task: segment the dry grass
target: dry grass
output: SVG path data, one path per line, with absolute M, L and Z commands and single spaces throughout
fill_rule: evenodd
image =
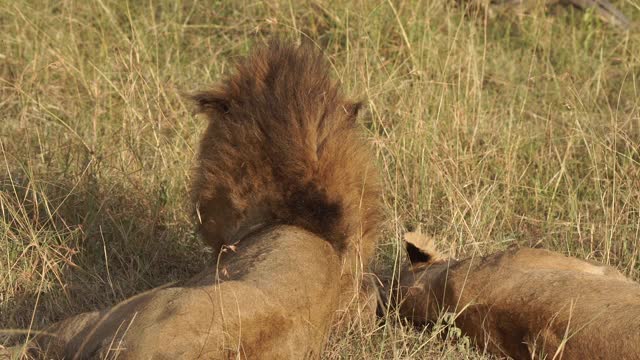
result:
M 483 254 L 512 245 L 541 245 L 570 255 L 609 263 L 637 280 L 640 276 L 640 35 L 620 33 L 594 20 L 593 16 L 569 10 L 551 18 L 540 9 L 527 16 L 485 21 L 482 13 L 471 14 L 445 0 L 265 2 L 199 1 L 24 1 L 0 1 L 0 329 L 29 331 L 74 313 L 105 307 L 140 291 L 195 273 L 209 256 L 196 237 L 186 198 L 194 149 L 203 127 L 179 94 L 213 83 L 236 56 L 246 53 L 251 44 L 275 35 L 293 38 L 308 37 L 325 49 L 345 87 L 367 101 L 369 111 L 362 121 L 376 147 L 385 178 L 388 220 L 378 262 L 389 268 L 401 258 L 397 245 L 405 229 L 419 227 L 456 255 Z M 330 342 L 326 358 L 483 358 L 445 321 L 428 330 L 413 329 L 392 318 L 371 334 L 358 331 Z M 618 4 L 631 19 L 638 18 L 639 2 L 631 0 Z

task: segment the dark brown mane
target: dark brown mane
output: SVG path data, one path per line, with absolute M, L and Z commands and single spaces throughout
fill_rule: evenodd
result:
M 274 224 L 288 224 L 302 227 L 327 239 L 339 252 L 362 237 L 373 246 L 372 232 L 380 220 L 379 185 L 372 155 L 355 120 L 360 104 L 343 97 L 336 81 L 331 79 L 329 68 L 321 53 L 306 45 L 294 47 L 273 41 L 269 46 L 260 48 L 239 63 L 235 72 L 214 88 L 194 95 L 200 111 L 209 117 L 209 125 L 201 143 L 193 190 L 193 195 L 201 221 L 204 240 L 215 248 L 238 240 L 242 235 L 256 227 Z

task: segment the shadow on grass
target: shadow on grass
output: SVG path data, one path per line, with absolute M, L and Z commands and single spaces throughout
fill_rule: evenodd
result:
M 142 291 L 176 280 L 188 278 L 200 270 L 205 265 L 208 254 L 197 238 L 182 196 L 170 192 L 164 183 L 131 178 L 102 180 L 85 174 L 74 181 L 59 177 L 30 177 L 23 173 L 15 173 L 0 179 L 0 255 L 0 329 L 39 329 L 53 322 L 77 313 L 104 308 Z M 9 340 L 0 335 L 0 345 Z

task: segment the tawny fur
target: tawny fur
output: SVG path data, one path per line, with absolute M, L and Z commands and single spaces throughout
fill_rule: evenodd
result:
M 268 46 L 259 49 L 238 63 L 235 72 L 214 88 L 194 95 L 200 111 L 208 117 L 209 123 L 200 145 L 198 164 L 194 174 L 193 193 L 204 241 L 218 251 L 224 244 L 232 244 L 257 228 L 278 224 L 299 226 L 324 238 L 341 253 L 349 247 L 358 248 L 358 254 L 366 260 L 372 255 L 380 216 L 380 189 L 372 155 L 355 121 L 360 104 L 346 98 L 341 94 L 338 84 L 330 78 L 328 66 L 320 53 L 307 45 L 296 47 L 273 42 Z
M 226 359 L 230 358 L 297 359 L 318 358 L 328 333 L 340 317 L 345 318 L 352 309 L 373 312 L 375 308 L 375 288 L 362 279 L 375 245 L 380 215 L 380 189 L 373 158 L 354 120 L 360 105 L 343 97 L 336 83 L 330 79 L 328 67 L 320 54 L 308 47 L 285 46 L 276 42 L 258 50 L 238 65 L 236 72 L 215 88 L 193 95 L 200 111 L 208 117 L 209 124 L 201 143 L 193 190 L 204 239 L 220 255 L 217 262 L 192 279 L 180 284 L 168 285 L 134 297 L 103 311 L 78 315 L 53 325 L 29 344 L 35 352 L 42 351 L 46 356 L 87 359 L 116 356 L 121 359 L 158 358 L 191 358 Z M 233 251 L 219 252 L 224 244 L 237 244 Z
M 609 266 L 591 263 L 542 249 L 515 248 L 486 256 L 459 260 L 434 260 L 435 256 L 431 253 L 424 254 L 425 262 L 409 262 L 404 265 L 394 297 L 400 314 L 417 324 L 435 322 L 445 312 L 456 313 L 455 325 L 488 353 L 517 359 L 546 358 L 579 359 L 636 359 L 640 354 L 640 284 L 633 282 Z M 419 242 L 413 246 L 428 252 L 436 250 Z M 414 241 L 417 237 L 408 237 L 407 242 Z
M 30 354 L 37 359 L 117 359 L 125 360 L 156 359 L 319 359 L 339 303 L 340 260 L 335 250 L 323 239 L 298 227 L 276 226 L 250 234 L 232 251 L 222 252 L 219 262 L 210 266 L 194 277 L 179 284 L 169 284 L 127 299 L 107 309 L 76 315 L 48 327 L 27 345 Z M 18 346 L 0 353 L 0 357 L 20 354 L 24 350 Z

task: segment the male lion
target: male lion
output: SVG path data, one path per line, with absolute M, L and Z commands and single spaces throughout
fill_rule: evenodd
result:
M 120 359 L 216 359 L 225 358 L 298 359 L 318 357 L 337 311 L 343 309 L 359 291 L 362 269 L 366 269 L 375 246 L 381 214 L 379 199 L 380 188 L 373 157 L 356 123 L 356 116 L 360 105 L 345 98 L 329 75 L 329 70 L 321 55 L 309 46 L 291 46 L 273 42 L 267 47 L 260 48 L 238 64 L 236 72 L 215 88 L 192 96 L 209 123 L 201 142 L 193 192 L 204 240 L 216 251 L 216 263 L 188 281 L 163 287 L 135 296 L 107 310 L 78 315 L 53 325 L 35 338 L 31 345 L 48 356 L 83 359 L 113 357 Z
M 640 359 L 640 285 L 628 279 L 609 266 L 594 264 L 545 250 L 527 248 L 507 250 L 483 257 L 462 260 L 444 259 L 434 251 L 429 239 L 412 232 L 406 237 L 410 263 L 403 267 L 397 289 L 398 311 L 417 325 L 435 321 L 445 312 L 455 313 L 455 325 L 482 347 L 492 354 L 520 359 L 543 358 L 584 359 Z

